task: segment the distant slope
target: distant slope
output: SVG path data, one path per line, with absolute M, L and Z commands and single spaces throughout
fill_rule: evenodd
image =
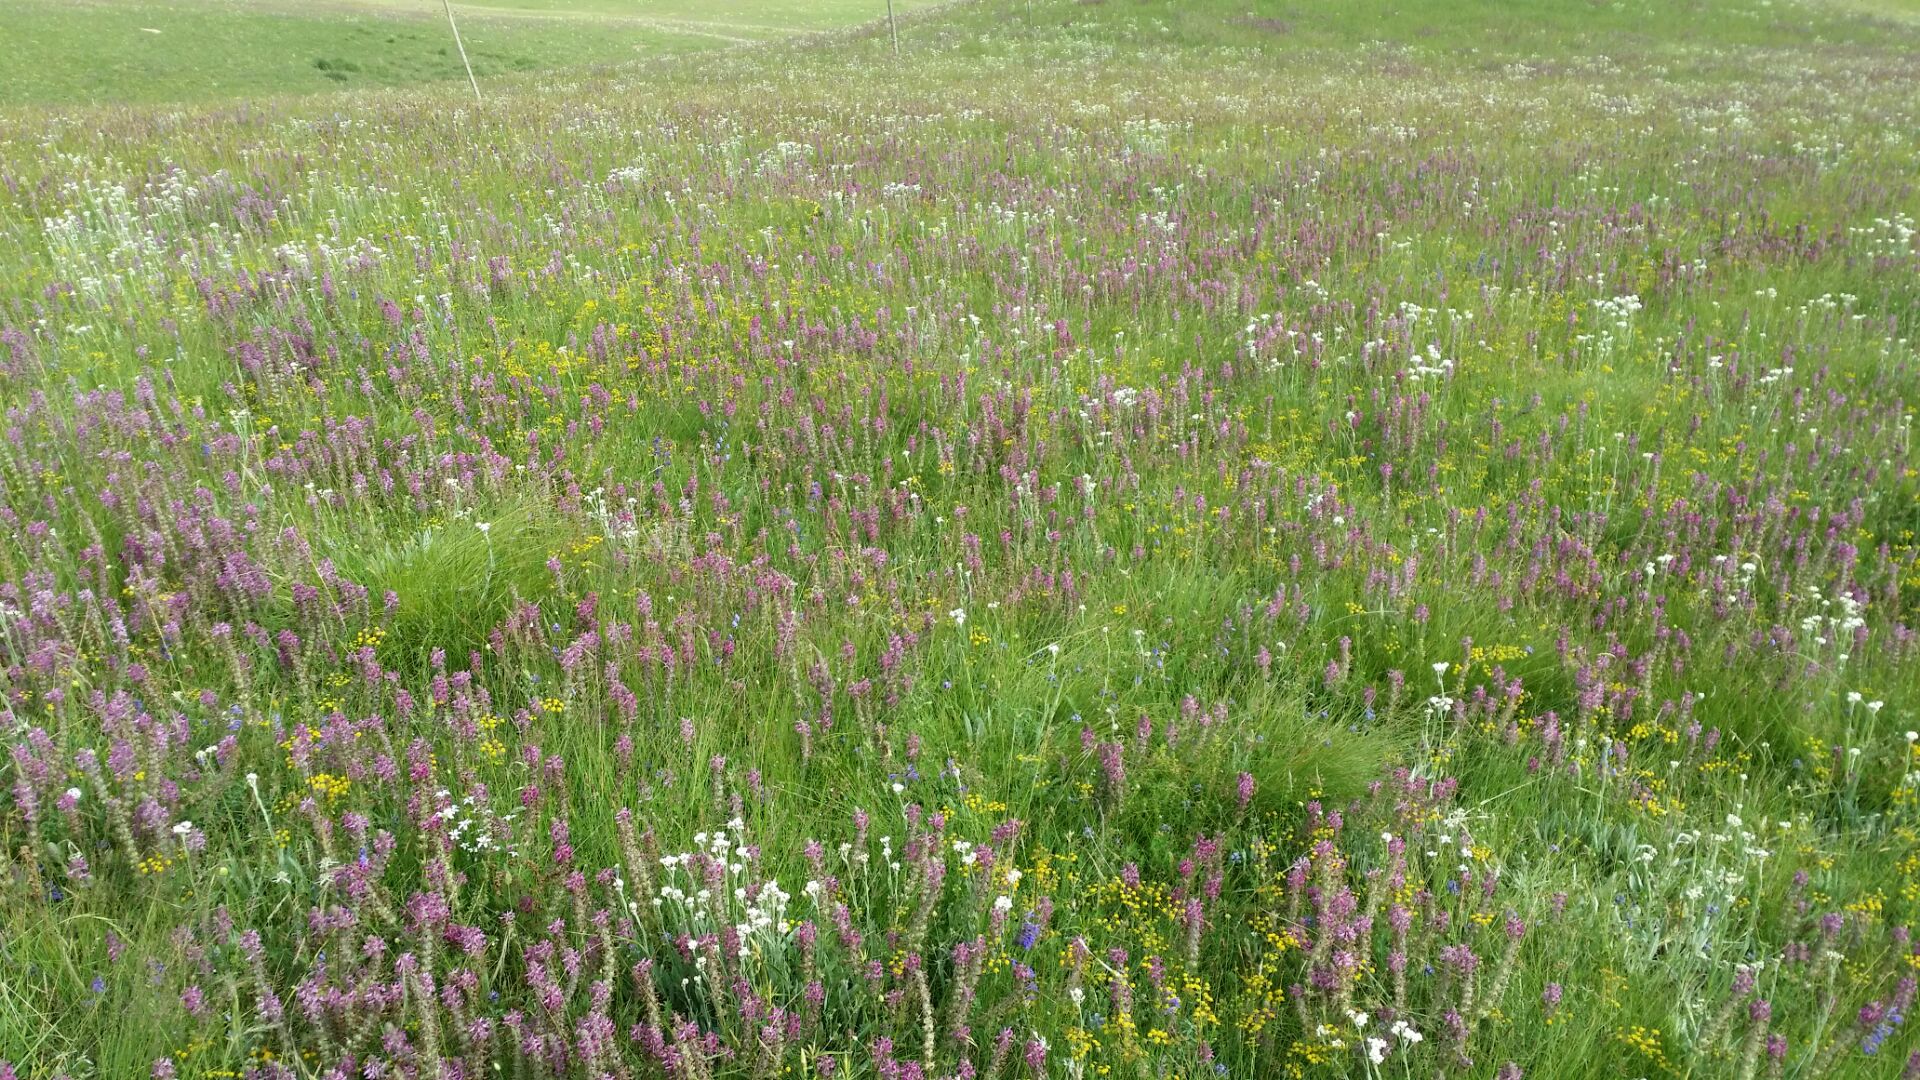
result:
M 225 100 L 465 79 L 437 0 L 332 0 L 316 4 L 203 0 L 0 0 L 0 25 L 6 28 L 6 47 L 0 51 L 0 105 L 140 104 Z M 837 29 L 885 16 L 884 0 L 484 0 L 454 5 L 470 58 L 480 79 L 512 73 L 572 69 L 772 40 L 795 33 Z M 900 11 L 930 6 L 930 0 L 899 0 Z

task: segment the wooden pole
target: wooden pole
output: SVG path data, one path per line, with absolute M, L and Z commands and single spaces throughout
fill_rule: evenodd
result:
M 457 48 L 476 98 L 477 103 L 483 103 L 482 96 L 459 34 L 452 10 L 450 0 L 443 0 L 443 5 Z
M 893 0 L 887 0 L 887 13 L 893 53 L 897 56 L 899 51 L 899 45 L 894 10 Z

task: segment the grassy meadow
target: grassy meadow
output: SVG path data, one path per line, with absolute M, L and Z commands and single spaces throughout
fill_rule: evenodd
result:
M 1919 1078 L 1920 754 L 1920 21 L 1910 0 L 971 1 L 903 6 L 898 55 L 873 3 L 512 0 L 456 6 L 486 97 L 476 105 L 437 11 L 377 0 L 286 7 L 187 0 L 0 1 L 0 726 L 0 1078 L 1085 1080 L 1089 1078 Z
M 343 89 L 379 89 L 467 79 L 439 0 L 16 0 L 0 0 L 0 24 L 7 32 L 0 58 L 0 106 L 208 102 L 250 102 Z M 540 75 L 560 70 L 582 74 L 607 67 L 853 27 L 872 18 L 874 5 L 863 0 L 465 0 L 452 6 L 477 79 Z M 925 10 L 934 0 L 898 0 L 899 14 Z

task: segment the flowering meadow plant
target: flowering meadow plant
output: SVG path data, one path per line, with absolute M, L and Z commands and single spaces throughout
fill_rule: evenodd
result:
M 1435 5 L 1383 39 L 1384 10 L 982 0 L 904 20 L 898 59 L 884 30 L 500 86 L 477 108 L 461 86 L 209 107 L 0 112 L 0 1076 L 412 1080 L 796 1077 L 905 1079 L 1920 1077 L 1912 1016 L 1920 970 L 1920 458 L 1918 453 L 1920 29 L 1835 2 L 1557 7 L 1523 28 L 1468 3 Z

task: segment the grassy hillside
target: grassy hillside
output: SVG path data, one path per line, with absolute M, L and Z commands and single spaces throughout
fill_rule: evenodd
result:
M 1897 5 L 1728 0 L 1627 4 L 978 0 L 913 15 L 896 58 L 883 28 L 792 38 L 771 30 L 858 12 L 739 2 L 646 9 L 670 56 L 603 67 L 639 14 L 471 15 L 473 46 L 544 70 L 489 74 L 484 106 L 443 66 L 381 69 L 378 24 L 436 29 L 368 5 L 292 15 L 303 86 L 235 44 L 233 90 L 205 87 L 182 51 L 170 84 L 74 63 L 63 91 L 7 73 L 15 102 L 150 97 L 164 105 L 20 105 L 0 114 L 0 722 L 0 1077 L 1123 1077 L 1820 1078 L 1913 1076 L 1920 866 L 1920 457 L 1912 437 L 1920 391 L 1920 30 Z M 482 28 L 583 36 L 581 50 L 489 43 Z M 721 22 L 766 45 L 702 49 Z M 46 19 L 130 17 L 105 7 L 47 9 Z
M 0 106 L 243 100 L 337 89 L 390 87 L 466 78 L 438 0 L 325 0 L 319 4 L 266 0 L 0 0 L 0 23 L 7 27 L 8 47 L 0 57 Z M 695 2 L 685 0 L 505 0 L 454 5 L 476 75 L 489 81 L 507 74 L 590 68 L 671 54 L 762 42 L 796 33 L 840 29 L 885 16 L 885 4 L 861 0 Z M 930 6 L 930 0 L 899 0 L 900 13 Z

